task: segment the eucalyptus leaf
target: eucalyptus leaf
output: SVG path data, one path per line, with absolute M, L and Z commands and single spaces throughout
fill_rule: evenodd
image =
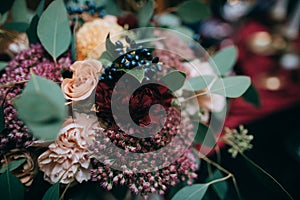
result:
M 7 67 L 8 62 L 0 61 L 0 70 L 1 72 L 4 68 L 5 70 L 6 65 Z
M 76 36 L 76 30 L 78 26 L 78 18 L 76 18 L 75 24 L 73 28 L 73 30 L 71 42 L 71 50 L 72 60 L 74 63 L 77 59 L 77 51 Z
M 37 76 L 32 73 L 30 81 L 27 84 L 21 96 L 16 99 L 14 103 L 18 112 L 18 116 L 24 121 L 32 132 L 34 136 L 46 140 L 55 139 L 60 128 L 65 118 L 66 114 L 65 101 L 64 96 L 59 86 L 54 82 L 42 77 Z
M 178 191 L 171 200 L 199 200 L 203 199 L 204 196 L 209 186 L 209 184 L 193 184 L 195 185 L 187 186 Z
M 24 199 L 24 187 L 20 180 L 15 176 L 12 174 L 7 170 L 6 172 L 1 175 L 0 176 L 0 195 L 1 199 L 10 200 L 19 200 Z
M 184 84 L 186 78 L 186 74 L 180 71 L 175 71 L 173 72 L 172 72 L 163 77 L 162 77 L 160 81 L 161 81 L 166 84 L 166 85 L 171 91 L 175 91 L 181 88 Z
M 2 14 L 6 13 L 10 10 L 13 5 L 15 0 L 1 0 L 0 13 L 0 14 L 4 15 Z
M 242 96 L 244 100 L 245 100 L 253 105 L 260 108 L 261 104 L 258 92 L 257 91 L 253 85 L 251 84 L 250 86 Z
M 210 92 L 213 93 L 222 95 L 226 97 L 232 98 L 236 98 L 242 95 L 249 87 L 251 83 L 251 81 L 249 77 L 245 76 L 233 76 L 231 77 L 227 77 L 218 79 L 215 81 L 210 89 Z
M 39 17 L 42 15 L 45 5 L 45 0 L 41 0 L 37 8 L 36 13 Z
M 3 130 L 4 130 L 5 126 L 5 121 L 3 108 L 1 105 L 0 110 L 0 135 Z
M 176 194 L 179 190 L 188 185 L 186 181 L 182 182 L 180 182 L 174 186 L 172 186 L 169 188 L 169 192 L 168 197 L 171 198 Z
M 22 22 L 13 22 L 9 23 L 4 24 L 4 26 L 3 27 L 7 29 L 12 30 L 19 32 L 26 32 L 27 28 L 28 30 L 29 25 L 28 23 Z
M 37 32 L 39 38 L 42 44 L 47 51 L 53 58 L 54 60 L 68 49 L 71 41 L 71 33 L 69 25 L 68 14 L 65 8 L 63 0 L 56 0 L 52 2 L 42 14 L 38 23 Z
M 176 26 L 178 27 L 173 27 L 172 29 L 177 31 L 181 33 L 182 35 L 183 33 L 185 37 L 182 38 L 183 40 L 186 39 L 187 36 L 189 41 L 191 37 L 192 39 L 194 35 L 194 31 L 188 27 L 186 26 Z M 178 36 L 180 36 L 179 34 Z
M 36 14 L 32 19 L 28 29 L 26 31 L 27 37 L 28 35 L 29 43 L 31 44 L 35 44 L 40 41 L 39 40 L 37 34 L 37 29 L 39 18 L 38 14 L 37 16 Z
M 133 69 L 120 69 L 123 71 L 129 74 L 134 77 L 141 83 L 144 78 L 144 69 L 142 68 L 135 68 Z
M 8 171 L 12 171 L 16 169 L 23 164 L 26 160 L 25 158 L 20 158 L 22 159 L 15 160 L 9 163 L 7 163 L 9 164 L 0 169 L 0 172 L 1 174 L 8 170 Z
M 16 22 L 23 22 L 30 23 L 31 20 L 35 14 L 35 12 L 28 9 L 27 7 L 26 0 L 15 0 L 15 1 L 11 9 L 13 21 Z
M 215 139 L 213 131 L 206 125 L 202 123 L 198 123 L 198 126 L 194 126 L 197 127 L 196 133 L 194 140 L 194 141 L 196 144 L 200 144 L 207 147 L 213 147 L 216 143 L 216 139 Z
M 103 65 L 110 66 L 112 63 L 113 62 L 109 59 L 112 59 L 110 55 L 109 55 L 107 51 L 106 51 L 104 52 L 103 52 L 99 59 L 99 60 Z
M 121 12 L 118 6 L 118 3 L 114 0 L 106 0 L 105 6 L 105 10 L 107 14 L 115 16 L 119 16 Z
M 215 77 L 215 76 L 208 75 L 204 75 L 202 76 L 192 77 L 188 79 L 185 83 L 183 87 L 183 89 L 190 91 L 198 91 L 208 87 L 208 85 L 212 82 Z
M 153 14 L 154 8 L 154 4 L 153 0 L 148 0 L 143 7 L 139 10 L 138 15 L 138 19 L 139 27 L 143 27 L 147 26 Z
M 219 71 L 220 72 L 216 72 L 222 74 L 220 75 L 225 75 L 232 71 L 237 59 L 238 51 L 236 47 L 235 46 L 231 46 L 222 49 L 212 56 L 212 60 L 211 58 L 210 62 L 212 66 L 214 61 Z
M 59 183 L 56 183 L 50 187 L 46 192 L 45 195 L 44 195 L 42 200 L 59 200 L 60 189 L 59 188 Z
M 184 22 L 189 23 L 195 23 L 206 18 L 206 17 L 210 16 L 210 10 L 209 5 L 200 1 L 196 0 L 189 0 L 184 2 L 178 6 L 175 12 L 179 15 Z
M 225 199 L 226 195 L 228 191 L 228 183 L 225 181 L 219 181 L 221 182 L 217 182 L 213 184 L 212 183 L 212 187 L 213 189 L 221 200 Z M 221 171 L 217 169 L 213 172 L 212 176 L 207 179 L 207 182 L 217 179 L 223 178 L 224 177 Z
M 116 57 L 115 52 L 115 46 L 113 42 L 111 41 L 110 37 L 110 33 L 109 33 L 106 38 L 105 46 L 106 48 L 107 55 L 105 55 L 109 58 L 108 59 L 113 61 Z
M 9 11 L 6 12 L 2 14 L 0 14 L 0 26 L 4 24 L 6 21 L 8 17 Z

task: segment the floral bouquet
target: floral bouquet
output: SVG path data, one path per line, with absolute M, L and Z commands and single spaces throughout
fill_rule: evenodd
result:
M 205 156 L 213 149 L 220 136 L 226 113 L 226 98 L 235 98 L 240 96 L 250 87 L 250 79 L 245 76 L 233 76 L 232 70 L 238 53 L 234 46 L 227 47 L 211 56 L 192 38 L 175 30 L 156 27 L 146 27 L 153 14 L 154 1 L 143 1 L 139 7 L 139 11 L 133 23 L 127 22 L 127 18 L 118 18 L 105 14 L 115 6 L 111 1 L 98 5 L 91 1 L 72 1 L 65 4 L 62 0 L 55 0 L 45 7 L 45 1 L 41 1 L 35 14 L 26 30 L 31 45 L 17 55 L 4 67 L 0 79 L 1 108 L 0 141 L 1 160 L 0 179 L 1 195 L 8 199 L 127 199 L 135 198 L 184 199 L 202 199 L 209 185 L 234 177 L 230 174 L 226 177 L 216 177 L 211 182 L 196 185 L 200 160 L 205 160 L 221 170 L 221 166 L 210 160 Z M 232 147 L 228 151 L 234 156 L 251 148 L 252 135 L 247 135 L 247 131 L 241 128 L 240 132 L 236 130 L 228 130 L 222 140 Z M 189 6 L 206 4 L 191 1 L 177 8 L 179 17 Z M 151 22 L 160 22 L 154 16 Z M 134 29 L 136 23 L 140 28 Z

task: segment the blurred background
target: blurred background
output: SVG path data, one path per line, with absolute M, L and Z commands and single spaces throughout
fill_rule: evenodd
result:
M 194 38 L 211 54 L 223 47 L 234 44 L 238 47 L 238 59 L 233 73 L 251 76 L 253 86 L 243 97 L 229 101 L 228 116 L 224 126 L 233 128 L 243 123 L 254 136 L 253 148 L 247 155 L 280 182 L 292 195 L 296 199 L 300 199 L 299 183 L 300 177 L 300 51 L 300 0 L 211 0 L 201 1 L 209 4 L 211 14 L 203 20 L 196 22 L 183 21 L 173 13 L 174 7 L 184 2 L 183 0 L 156 0 L 156 13 L 152 20 L 154 25 L 171 28 L 182 32 Z M 260 176 L 253 176 L 246 164 L 238 157 L 234 160 L 226 153 L 226 148 L 221 145 L 222 165 L 235 174 L 244 199 L 281 199 L 280 194 L 268 189 L 268 184 L 263 181 Z M 0 33 L 0 63 L 9 61 L 17 54 L 28 47 L 28 41 L 21 24 L 17 30 L 11 31 L 9 24 L 17 19 L 6 7 L 1 5 L 0 10 L 0 22 L 1 26 Z M 129 29 L 137 27 L 135 15 L 146 0 L 118 0 L 114 1 L 124 13 L 118 20 L 120 24 L 127 24 Z M 26 9 L 30 19 L 30 12 L 36 10 L 39 0 L 27 0 L 25 4 L 18 0 L 9 0 L 12 6 L 16 1 L 20 4 L 14 7 Z M 228 190 L 228 194 L 225 199 L 237 199 L 233 187 Z M 199 15 L 203 12 L 199 9 Z M 212 158 L 217 157 L 213 153 Z M 257 198 L 258 193 L 261 197 Z M 50 0 L 45 3 L 49 4 Z

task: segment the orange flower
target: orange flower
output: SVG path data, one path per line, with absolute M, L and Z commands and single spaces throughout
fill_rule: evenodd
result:
M 90 163 L 88 147 L 91 142 L 95 139 L 95 133 L 94 128 L 96 127 L 97 119 L 89 116 L 85 114 L 76 114 L 75 119 L 70 118 L 64 123 L 63 127 L 60 132 L 58 139 L 53 143 L 49 145 L 48 150 L 41 155 L 38 159 L 38 163 L 40 167 L 40 170 L 44 172 L 44 179 L 48 181 L 53 184 L 59 181 L 64 184 L 67 184 L 71 182 L 75 179 L 80 183 L 83 181 L 88 181 L 90 178 Z
M 91 95 L 96 86 L 98 82 L 98 77 L 103 69 L 102 63 L 96 60 L 86 60 L 84 61 L 78 61 L 73 64 L 70 68 L 73 72 L 73 76 L 71 79 L 69 78 L 64 79 L 61 85 L 61 87 L 66 99 L 69 99 L 74 101 L 78 101 L 86 99 Z
M 107 36 L 109 32 L 113 41 L 114 39 L 113 35 L 114 36 L 123 31 L 123 28 L 117 24 L 117 18 L 113 16 L 107 16 L 102 19 L 99 18 L 94 20 L 90 22 L 86 22 L 78 31 L 76 35 L 77 41 L 76 40 L 77 46 L 77 59 L 79 60 L 83 60 L 87 58 L 96 59 L 98 59 L 105 50 L 105 46 L 104 44 Z M 99 46 L 103 46 L 103 48 L 96 48 Z

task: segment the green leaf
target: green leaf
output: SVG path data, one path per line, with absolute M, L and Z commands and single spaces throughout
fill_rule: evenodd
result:
M 212 187 L 213 189 L 221 200 L 224 199 L 225 199 L 228 189 L 228 183 L 225 181 L 219 181 L 221 182 L 217 182 L 213 184 L 212 183 Z M 212 175 L 212 176 L 207 179 L 207 182 L 217 179 L 223 178 L 224 177 L 221 171 L 217 169 L 216 169 Z
M 177 31 L 180 32 L 180 33 L 185 35 L 185 37 L 181 39 L 186 39 L 184 38 L 188 37 L 190 41 L 190 38 L 193 38 L 194 34 L 194 31 L 188 27 L 186 26 L 176 26 L 178 27 L 173 27 L 172 29 Z M 179 34 L 178 36 L 180 36 Z
M 111 57 L 106 50 L 105 52 L 103 52 L 99 59 L 99 60 L 103 65 L 110 66 L 112 64 Z
M 144 69 L 142 68 L 136 68 L 134 69 L 120 69 L 123 71 L 129 74 L 134 77 L 141 83 L 144 78 Z
M 66 114 L 65 101 L 64 96 L 59 86 L 54 82 L 42 77 L 37 76 L 32 73 L 30 81 L 27 84 L 21 96 L 15 100 L 15 105 L 18 111 L 18 115 L 27 125 L 32 132 L 34 136 L 46 140 L 51 140 L 56 139 L 59 130 L 65 118 Z
M 42 14 L 38 23 L 37 32 L 39 38 L 42 44 L 47 51 L 53 58 L 54 60 L 68 49 L 71 41 L 71 33 L 69 24 L 68 15 L 64 5 L 63 0 L 56 0 L 52 2 Z
M 59 198 L 60 191 L 59 187 L 59 183 L 56 183 L 50 187 L 46 192 L 45 195 L 44 195 L 42 200 L 58 200 Z
M 3 14 L 10 10 L 15 0 L 1 0 L 0 13 L 1 14 Z
M 206 17 L 210 16 L 210 10 L 209 5 L 200 1 L 196 0 L 189 0 L 184 2 L 178 6 L 175 12 L 179 15 L 184 22 L 189 23 L 195 23 L 206 18 Z
M 0 173 L 3 173 L 8 170 L 8 171 L 12 171 L 16 169 L 23 164 L 26 160 L 25 158 L 20 158 L 22 159 L 15 160 L 11 162 L 7 165 L 0 169 Z
M 176 186 L 172 186 L 169 188 L 169 192 L 168 197 L 171 198 L 181 189 L 186 186 L 187 186 L 187 182 L 185 180 L 184 182 L 180 182 L 175 185 Z
M 232 71 L 237 59 L 238 51 L 236 47 L 235 46 L 231 46 L 222 49 L 212 56 L 212 58 L 210 61 L 211 65 L 214 65 L 213 62 L 215 63 L 219 71 L 220 72 L 216 72 L 222 74 L 220 75 L 225 75 Z
M 215 139 L 213 131 L 206 125 L 202 123 L 199 123 L 198 126 L 199 127 L 195 126 L 196 129 L 197 127 L 196 134 L 194 139 L 194 143 L 203 145 L 207 147 L 213 147 L 216 143 L 216 139 Z
M 187 186 L 178 191 L 172 199 L 173 200 L 201 200 L 204 196 L 209 186 L 209 184 L 193 184 L 195 185 Z
M 261 104 L 258 92 L 257 91 L 253 85 L 251 84 L 250 86 L 242 96 L 244 99 L 245 100 L 250 103 L 257 107 L 260 107 L 261 105 Z
M 9 12 L 5 12 L 4 14 L 0 14 L 0 26 L 4 24 L 6 21 L 8 17 Z
M 36 44 L 39 40 L 37 34 L 37 29 L 39 18 L 39 17 L 40 16 L 36 15 L 33 17 L 28 29 L 27 28 L 26 33 L 28 37 L 30 44 Z
M 175 71 L 173 72 L 172 72 L 163 77 L 162 77 L 160 81 L 161 81 L 166 84 L 166 85 L 171 91 L 175 91 L 181 88 L 184 84 L 186 78 L 186 74 L 180 71 Z
M 27 28 L 28 30 L 29 25 L 28 23 L 22 22 L 14 22 L 10 23 L 4 24 L 4 28 L 20 32 L 26 32 Z
M 107 14 L 115 16 L 119 16 L 121 12 L 116 1 L 114 0 L 106 0 L 105 6 L 105 10 Z
M 45 0 L 41 0 L 37 8 L 36 13 L 39 18 L 42 14 L 45 6 Z
M 24 199 L 24 187 L 23 185 L 17 177 L 12 174 L 8 171 L 7 171 L 1 175 L 0 176 L 0 193 L 1 199 L 10 200 L 19 200 Z
M 219 79 L 218 79 L 215 81 L 210 89 L 210 92 L 213 93 L 222 95 L 226 97 L 232 98 L 236 98 L 240 96 L 247 90 L 251 83 L 251 81 L 249 77 L 245 76 L 234 76 L 230 77 L 227 77 Z
M 6 62 L 0 61 L 0 70 L 1 72 L 4 68 L 5 70 L 6 65 L 7 67 L 8 62 Z
M 108 56 L 109 60 L 113 60 L 112 61 L 117 57 L 115 54 L 115 46 L 113 42 L 111 41 L 110 37 L 110 33 L 109 33 L 106 38 L 105 47 L 106 45 L 106 52 L 107 52 L 106 56 Z
M 191 91 L 198 91 L 208 87 L 208 85 L 212 82 L 215 77 L 216 76 L 205 75 L 203 76 L 192 77 L 185 82 L 183 89 Z
M 154 4 L 153 0 L 148 0 L 143 7 L 139 10 L 138 15 L 138 19 L 139 27 L 143 27 L 147 26 L 153 14 L 154 8 Z
M 73 28 L 72 38 L 71 43 L 71 50 L 72 60 L 74 63 L 77 59 L 77 51 L 76 36 L 76 30 L 78 26 L 78 18 L 76 18 L 75 24 Z
M 29 23 L 35 14 L 35 12 L 28 9 L 27 7 L 26 0 L 15 0 L 14 4 L 13 5 L 11 10 L 12 14 L 12 17 L 14 22 L 24 22 Z

